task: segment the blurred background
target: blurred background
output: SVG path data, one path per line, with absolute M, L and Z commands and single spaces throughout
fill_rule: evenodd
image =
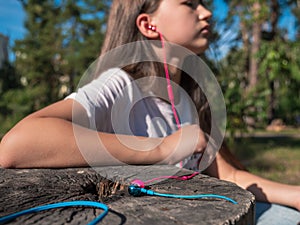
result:
M 210 49 L 202 57 L 208 64 L 216 76 L 223 91 L 227 109 L 227 137 L 232 150 L 251 171 L 271 179 L 300 185 L 300 56 L 300 0 L 244 0 L 240 1 L 213 0 L 205 2 L 214 15 L 212 21 L 213 29 Z M 63 98 L 70 93 L 76 90 L 76 86 L 84 72 L 93 61 L 98 57 L 105 33 L 110 0 L 0 0 L 0 138 L 21 119 L 32 112 Z

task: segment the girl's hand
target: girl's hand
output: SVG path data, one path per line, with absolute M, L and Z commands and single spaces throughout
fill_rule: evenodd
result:
M 163 140 L 159 147 L 160 153 L 163 159 L 162 163 L 175 164 L 188 157 L 196 153 L 200 153 L 204 151 L 207 145 L 207 140 L 205 134 L 198 125 L 188 125 L 183 127 L 171 135 L 170 135 L 163 139 Z

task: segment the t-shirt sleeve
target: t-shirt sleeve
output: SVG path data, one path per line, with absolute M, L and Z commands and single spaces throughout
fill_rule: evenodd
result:
M 132 78 L 124 71 L 118 68 L 114 68 L 108 70 L 100 75 L 97 79 L 94 80 L 90 83 L 78 89 L 77 93 L 73 93 L 66 97 L 66 100 L 70 98 L 81 104 L 86 111 L 87 115 L 89 119 L 91 129 L 95 129 L 99 131 L 112 132 L 111 115 L 112 108 L 117 99 L 124 95 L 124 91 L 132 82 Z

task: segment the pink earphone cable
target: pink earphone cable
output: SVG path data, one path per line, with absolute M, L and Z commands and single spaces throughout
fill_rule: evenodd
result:
M 166 179 L 173 179 L 180 180 L 185 181 L 183 180 L 188 180 L 199 174 L 199 172 L 193 172 L 193 173 L 189 175 L 179 176 L 162 176 L 151 179 L 143 182 L 144 181 L 138 180 L 134 180 L 130 183 L 136 185 L 143 188 L 147 185 L 148 185 L 153 182 L 156 181 Z
M 173 90 L 171 84 L 169 72 L 167 62 L 167 58 L 166 54 L 165 43 L 162 33 L 158 31 L 156 27 L 151 25 L 149 25 L 148 28 L 149 29 L 158 33 L 159 35 L 163 51 L 163 58 L 165 74 L 167 82 L 167 87 L 168 95 L 171 105 L 172 110 L 175 120 L 178 129 L 182 128 L 181 127 L 179 118 L 176 111 L 174 97 Z M 183 166 L 183 164 L 182 160 L 179 164 L 180 168 L 184 167 Z
M 167 61 L 165 45 L 164 39 L 162 33 L 157 31 L 159 34 L 162 46 L 163 52 L 164 67 L 167 83 L 167 88 L 168 94 L 172 109 L 173 113 L 177 126 L 178 129 L 182 128 L 181 127 L 180 123 L 175 106 L 173 90 L 171 85 L 169 72 L 168 70 Z M 182 160 L 179 164 L 179 165 L 182 169 L 183 166 L 183 164 Z
M 173 113 L 178 129 L 180 129 L 181 125 L 180 124 L 179 118 L 177 114 L 175 106 L 173 90 L 171 85 L 169 71 L 168 72 L 167 60 L 165 46 L 164 39 L 162 33 L 155 30 L 159 33 L 162 46 L 163 52 L 164 67 L 167 83 L 167 88 L 168 94 L 172 109 Z

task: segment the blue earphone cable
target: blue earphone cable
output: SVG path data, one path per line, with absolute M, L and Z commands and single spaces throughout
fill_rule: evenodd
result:
M 155 192 L 154 191 L 139 187 L 135 185 L 131 185 L 128 187 L 128 191 L 131 195 L 135 196 L 139 196 L 143 194 L 148 195 L 164 197 L 172 198 L 187 199 L 191 199 L 210 198 L 223 199 L 228 201 L 234 204 L 237 204 L 237 202 L 232 199 L 225 196 L 213 194 L 208 194 L 190 195 L 183 195 L 171 194 L 167 194 Z
M 42 211 L 56 208 L 78 206 L 83 206 L 94 207 L 99 208 L 104 210 L 97 218 L 88 223 L 88 225 L 94 225 L 101 221 L 107 214 L 109 209 L 107 205 L 104 204 L 99 202 L 89 201 L 71 201 L 69 202 L 65 202 L 49 204 L 41 206 L 31 208 L 5 216 L 0 218 L 0 224 L 5 223 L 18 217 L 26 214 L 39 212 Z

